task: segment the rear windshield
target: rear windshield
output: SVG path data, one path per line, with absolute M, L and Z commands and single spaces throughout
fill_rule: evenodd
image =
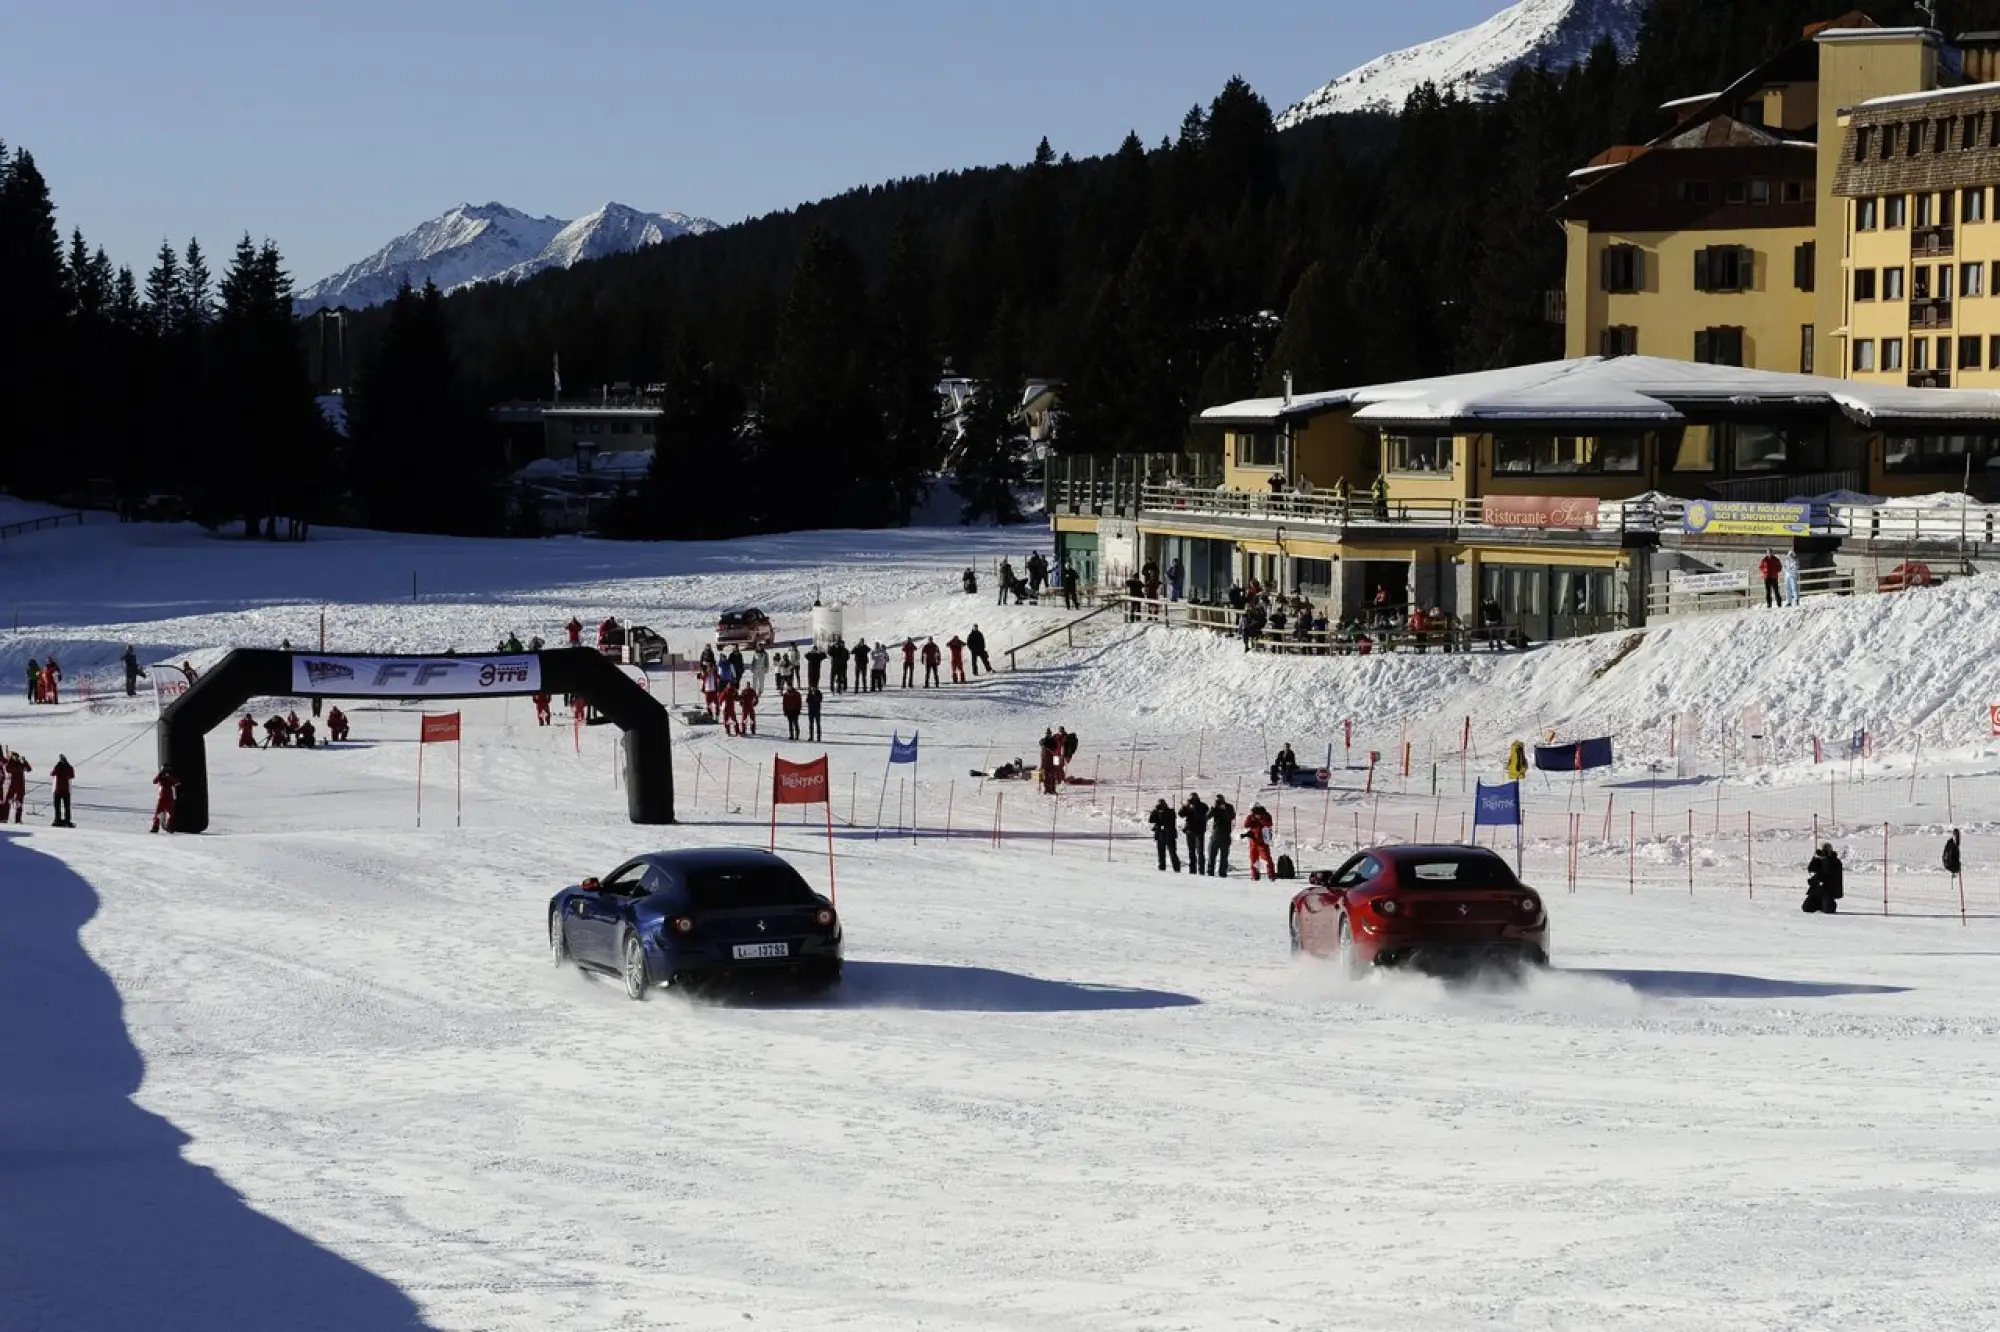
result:
M 1398 886 L 1404 890 L 1513 888 L 1519 883 L 1505 863 L 1495 856 L 1436 856 L 1417 859 L 1398 860 L 1396 865 Z
M 812 905 L 816 900 L 811 889 L 796 873 L 785 867 L 776 865 L 690 871 L 684 878 L 691 906 L 698 910 L 711 910 Z

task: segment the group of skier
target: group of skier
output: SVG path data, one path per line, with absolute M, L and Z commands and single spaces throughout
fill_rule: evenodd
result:
M 43 663 L 31 657 L 26 664 L 27 690 L 27 699 L 30 704 L 56 704 L 60 702 L 60 687 L 62 672 L 56 657 L 51 653 Z
M 1159 871 L 1166 872 L 1170 863 L 1175 873 L 1183 872 L 1177 835 L 1185 840 L 1188 873 L 1226 878 L 1229 871 L 1229 849 L 1237 836 L 1249 843 L 1249 867 L 1252 880 L 1278 877 L 1271 850 L 1273 820 L 1265 807 L 1257 803 L 1243 820 L 1241 834 L 1235 834 L 1236 809 L 1219 791 L 1212 802 L 1205 802 L 1198 793 L 1190 793 L 1177 811 L 1162 796 L 1147 818 L 1155 840 Z
M 705 646 L 695 666 L 706 712 L 721 722 L 727 735 L 745 736 L 758 735 L 758 707 L 765 698 L 767 677 L 777 692 L 790 739 L 819 739 L 824 695 L 818 685 L 817 648 L 801 657 L 796 649 L 781 649 L 774 655 L 759 644 L 747 659 L 739 645 L 720 653 L 714 646 Z M 802 666 L 807 667 L 812 681 L 806 690 L 798 687 Z M 801 737 L 801 718 L 809 722 L 809 734 Z
M 1060 589 L 1065 609 L 1081 609 L 1080 574 L 1072 561 L 1066 559 L 1052 578 L 1050 562 L 1038 551 L 1033 551 L 1024 562 L 1026 578 L 1018 576 L 1011 560 L 1003 559 L 999 567 L 999 604 L 1006 605 L 1010 597 L 1017 605 L 1029 600 L 1039 601 L 1044 590 L 1053 587 Z M 973 570 L 967 569 L 961 579 L 967 593 L 977 592 L 976 577 Z
M 27 777 L 35 768 L 18 750 L 0 750 L 0 823 L 12 822 L 19 824 L 24 822 Z M 60 755 L 50 774 L 53 812 L 52 827 L 73 827 L 71 787 L 77 773 L 66 755 Z
M 326 740 L 320 741 L 317 729 L 310 717 L 302 721 L 295 710 L 284 716 L 273 715 L 262 724 L 264 739 L 261 746 L 257 737 L 259 725 L 249 713 L 245 713 L 237 723 L 239 748 L 312 748 L 324 744 L 344 742 L 350 737 L 350 721 L 336 705 L 325 716 Z

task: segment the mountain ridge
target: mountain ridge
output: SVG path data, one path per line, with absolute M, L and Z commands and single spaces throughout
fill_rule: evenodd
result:
M 1277 117 L 1278 129 L 1288 129 L 1325 116 L 1364 111 L 1399 111 L 1409 94 L 1427 82 L 1479 101 L 1498 95 L 1514 71 L 1539 65 L 1558 71 L 1583 62 L 1598 42 L 1609 36 L 1626 58 L 1635 50 L 1646 0 L 1519 0 L 1475 26 L 1375 58 L 1322 86 Z
M 335 306 L 362 308 L 391 300 L 404 280 L 418 287 L 430 280 L 447 292 L 482 283 L 519 281 L 540 272 L 719 229 L 711 220 L 677 212 L 649 213 L 612 201 L 574 220 L 530 214 L 497 202 L 460 204 L 398 236 L 372 254 L 304 287 L 293 302 L 300 315 Z

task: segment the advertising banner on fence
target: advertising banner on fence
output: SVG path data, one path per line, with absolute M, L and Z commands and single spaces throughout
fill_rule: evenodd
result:
M 1686 506 L 1683 516 L 1683 530 L 1689 534 L 1728 535 L 1795 536 L 1810 534 L 1812 506 L 1808 504 L 1766 503 L 1739 501 L 1691 501 Z
M 363 696 L 398 698 L 502 696 L 541 692 L 540 660 L 534 655 L 483 657 L 430 657 L 416 658 L 333 656 L 298 653 L 292 658 L 293 690 L 300 695 Z
M 1575 771 L 1613 766 L 1613 744 L 1608 736 L 1568 745 L 1536 746 L 1533 761 L 1537 770 L 1552 772 Z
M 1593 498 L 1489 495 L 1483 501 L 1483 520 L 1488 526 L 1566 530 L 1597 530 L 1600 525 L 1600 501 Z
M 167 663 L 155 663 L 146 668 L 146 673 L 153 686 L 157 711 L 162 711 L 188 691 L 193 683 L 180 665 Z
M 1674 593 L 1687 595 L 1734 591 L 1747 591 L 1750 585 L 1748 570 L 1738 570 L 1703 574 L 1689 574 L 1677 571 L 1670 574 L 1670 588 Z

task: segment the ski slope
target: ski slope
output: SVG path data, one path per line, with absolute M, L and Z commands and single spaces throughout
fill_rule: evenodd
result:
M 1976 580 L 1934 592 L 1659 629 L 1596 680 L 1617 639 L 1515 656 L 1286 662 L 1108 617 L 1022 669 L 960 688 L 828 698 L 839 900 L 848 927 L 850 982 L 828 999 L 760 1004 L 627 1003 L 612 984 L 548 966 L 541 913 L 553 888 L 645 848 L 764 841 L 769 759 L 817 749 L 675 728 L 682 825 L 631 828 L 603 729 L 535 728 L 526 700 L 467 704 L 462 775 L 449 749 L 426 755 L 423 829 L 415 827 L 416 717 L 393 705 L 354 708 L 355 745 L 313 753 L 209 747 L 216 830 L 200 838 L 148 837 L 151 703 L 102 692 L 52 708 L 0 696 L 0 739 L 46 769 L 60 750 L 80 767 L 76 831 L 31 822 L 0 835 L 0 1325 L 11 1329 L 807 1327 L 967 1329 L 1986 1328 L 1994 1310 L 2000 934 L 2000 757 L 1982 737 L 1990 588 Z M 125 527 L 54 531 L 0 553 L 24 628 L 0 639 L 0 669 L 56 648 L 74 687 L 135 641 L 148 661 L 317 637 L 322 604 L 335 648 L 473 649 L 617 610 L 688 644 L 721 606 L 755 602 L 796 632 L 814 595 L 846 603 L 850 636 L 987 631 L 996 653 L 1062 617 L 957 593 L 957 571 L 1046 541 L 1038 531 L 843 532 L 684 547 L 456 542 L 336 532 L 296 547 L 215 541 L 185 528 Z M 1587 783 L 1531 782 L 1527 871 L 1551 902 L 1558 969 L 1520 990 L 1458 989 L 1399 975 L 1349 985 L 1285 956 L 1284 886 L 1158 875 L 1137 808 L 1194 781 L 1274 804 L 1284 849 L 1318 865 L 1362 836 L 1456 835 L 1458 727 L 1472 711 L 1480 776 L 1520 727 L 1631 732 L 1630 759 Z M 1893 746 L 1838 772 L 1828 824 L 1853 865 L 1843 916 L 1798 913 L 1805 828 L 1833 774 L 1797 752 L 1819 714 L 1868 715 L 1892 704 L 1936 749 L 1916 776 Z M 1718 715 L 1750 696 L 1773 710 L 1773 763 L 1740 770 L 1719 735 L 1699 780 L 1647 776 L 1660 717 L 1693 705 Z M 1361 748 L 1413 743 L 1413 776 L 1345 764 L 1328 793 L 1263 793 L 1255 770 L 1283 734 L 1309 759 L 1353 715 Z M 1102 785 L 1045 797 L 971 776 L 1064 722 Z M 1932 867 L 1944 818 L 1965 824 L 1972 900 L 1964 920 Z M 922 731 L 914 836 L 901 772 L 883 785 L 888 735 Z M 779 847 L 826 887 L 825 835 L 788 813 Z M 1574 894 L 1556 820 L 1591 812 Z M 1607 797 L 1620 827 L 1595 835 Z

